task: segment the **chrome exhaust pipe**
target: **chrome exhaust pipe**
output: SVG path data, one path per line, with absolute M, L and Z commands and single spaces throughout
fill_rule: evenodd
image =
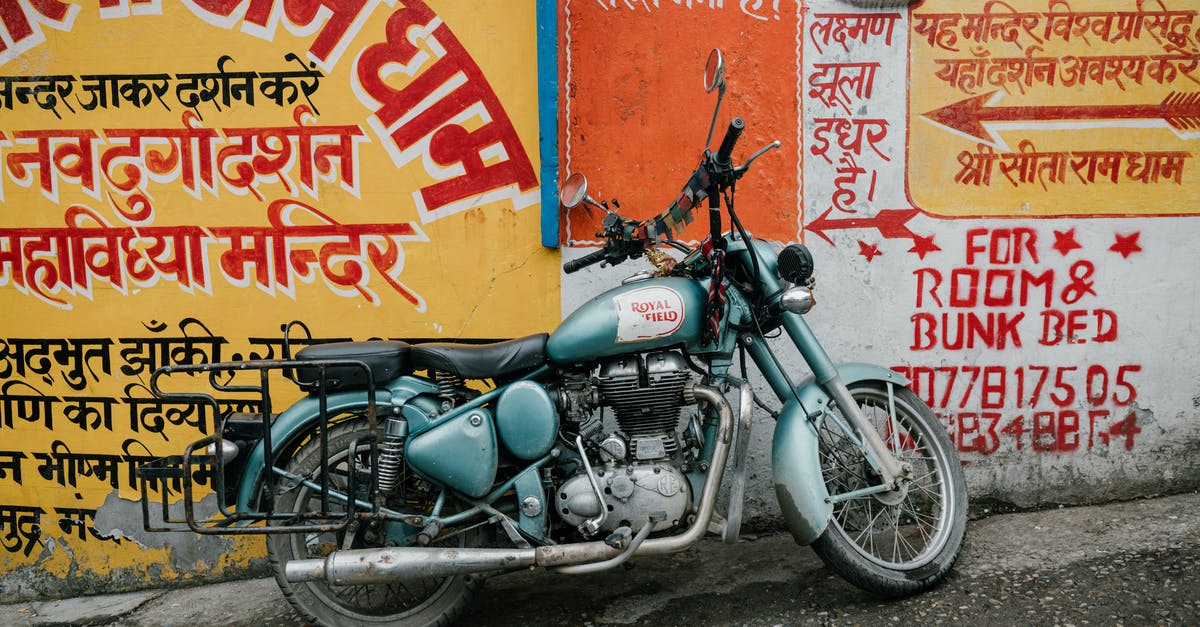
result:
M 332 585 L 359 585 L 385 582 L 408 578 L 435 578 L 494 571 L 514 570 L 535 565 L 535 549 L 466 549 L 414 547 L 389 548 L 335 551 L 322 559 L 294 560 L 285 564 L 285 577 L 290 582 L 325 580 Z
M 285 578 L 290 582 L 325 581 L 332 585 L 358 585 L 384 583 L 410 578 L 429 578 L 514 570 L 531 567 L 556 568 L 604 562 L 620 556 L 623 552 L 600 541 L 522 549 L 398 547 L 336 551 L 324 558 L 290 561 L 285 566 Z M 690 389 L 696 401 L 705 401 L 718 410 L 718 431 L 710 469 L 701 493 L 695 522 L 684 533 L 669 537 L 648 539 L 633 547 L 633 556 L 672 553 L 688 549 L 704 536 L 712 518 L 733 435 L 733 410 L 724 395 L 715 387 L 696 385 Z

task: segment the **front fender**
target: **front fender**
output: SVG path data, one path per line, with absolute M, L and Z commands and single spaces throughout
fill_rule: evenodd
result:
M 810 375 L 796 388 L 796 397 L 787 402 L 782 409 L 775 429 L 772 448 L 772 463 L 776 494 L 785 520 L 796 542 L 802 545 L 812 544 L 824 531 L 833 512 L 820 467 L 817 433 L 811 418 L 821 413 L 830 404 L 828 395 Z M 862 381 L 884 381 L 906 386 L 909 382 L 896 372 L 877 365 L 857 363 L 838 365 L 839 378 L 847 385 Z

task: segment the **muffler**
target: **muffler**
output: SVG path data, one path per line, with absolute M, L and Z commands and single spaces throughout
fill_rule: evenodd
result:
M 614 560 L 623 553 L 601 541 L 549 546 L 526 549 L 399 547 L 335 551 L 324 558 L 290 561 L 285 566 L 285 577 L 290 582 L 325 581 L 332 585 L 358 585 L 384 583 L 411 578 L 431 578 L 522 569 L 532 567 L 557 568 L 610 561 L 614 565 L 624 560 Z M 695 522 L 684 533 L 669 537 L 649 539 L 629 547 L 630 555 L 651 555 L 677 552 L 691 547 L 703 537 L 709 526 L 731 444 L 733 425 L 733 412 L 729 403 L 717 388 L 696 384 L 690 391 L 697 401 L 704 401 L 718 410 L 718 431 L 711 467 L 701 493 Z
M 536 565 L 535 549 L 468 549 L 413 547 L 378 548 L 335 551 L 322 559 L 294 560 L 285 564 L 285 578 L 291 582 L 324 580 L 333 585 L 361 585 L 410 578 L 436 578 L 484 572 L 514 570 Z

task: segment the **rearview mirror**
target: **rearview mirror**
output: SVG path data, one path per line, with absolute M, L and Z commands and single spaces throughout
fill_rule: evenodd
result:
M 704 78 L 704 87 L 707 93 L 717 90 L 718 96 L 705 145 L 706 150 L 710 147 L 718 116 L 726 87 L 725 78 L 725 67 L 722 52 L 715 47 L 709 54 L 706 64 Z
M 706 92 L 709 93 L 719 88 L 724 89 L 724 67 L 723 56 L 720 49 L 713 49 L 710 53 L 706 65 L 704 77 L 704 87 Z
M 587 197 L 587 181 L 586 176 L 580 173 L 574 173 L 568 177 L 561 187 L 560 192 L 560 200 L 563 206 L 569 209 L 577 206 L 584 202 Z

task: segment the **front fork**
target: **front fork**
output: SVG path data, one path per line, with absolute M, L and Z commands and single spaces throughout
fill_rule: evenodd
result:
M 901 482 L 910 479 L 912 468 L 907 464 L 901 463 L 892 450 L 889 449 L 878 432 L 865 416 L 861 408 L 853 398 L 847 387 L 836 373 L 831 380 L 820 383 L 824 390 L 848 419 L 852 427 L 856 431 L 867 449 L 872 465 L 888 489 L 896 489 L 900 487 Z
M 782 313 L 783 327 L 793 341 L 813 373 L 815 380 L 848 420 L 852 429 L 856 431 L 867 452 L 870 463 L 888 489 L 896 489 L 911 475 L 911 468 L 899 460 L 867 418 L 840 377 L 837 369 L 801 315 L 793 313 Z M 795 388 L 762 338 L 755 338 L 745 344 L 778 398 L 784 402 L 796 396 Z M 816 408 L 804 408 L 808 412 Z

